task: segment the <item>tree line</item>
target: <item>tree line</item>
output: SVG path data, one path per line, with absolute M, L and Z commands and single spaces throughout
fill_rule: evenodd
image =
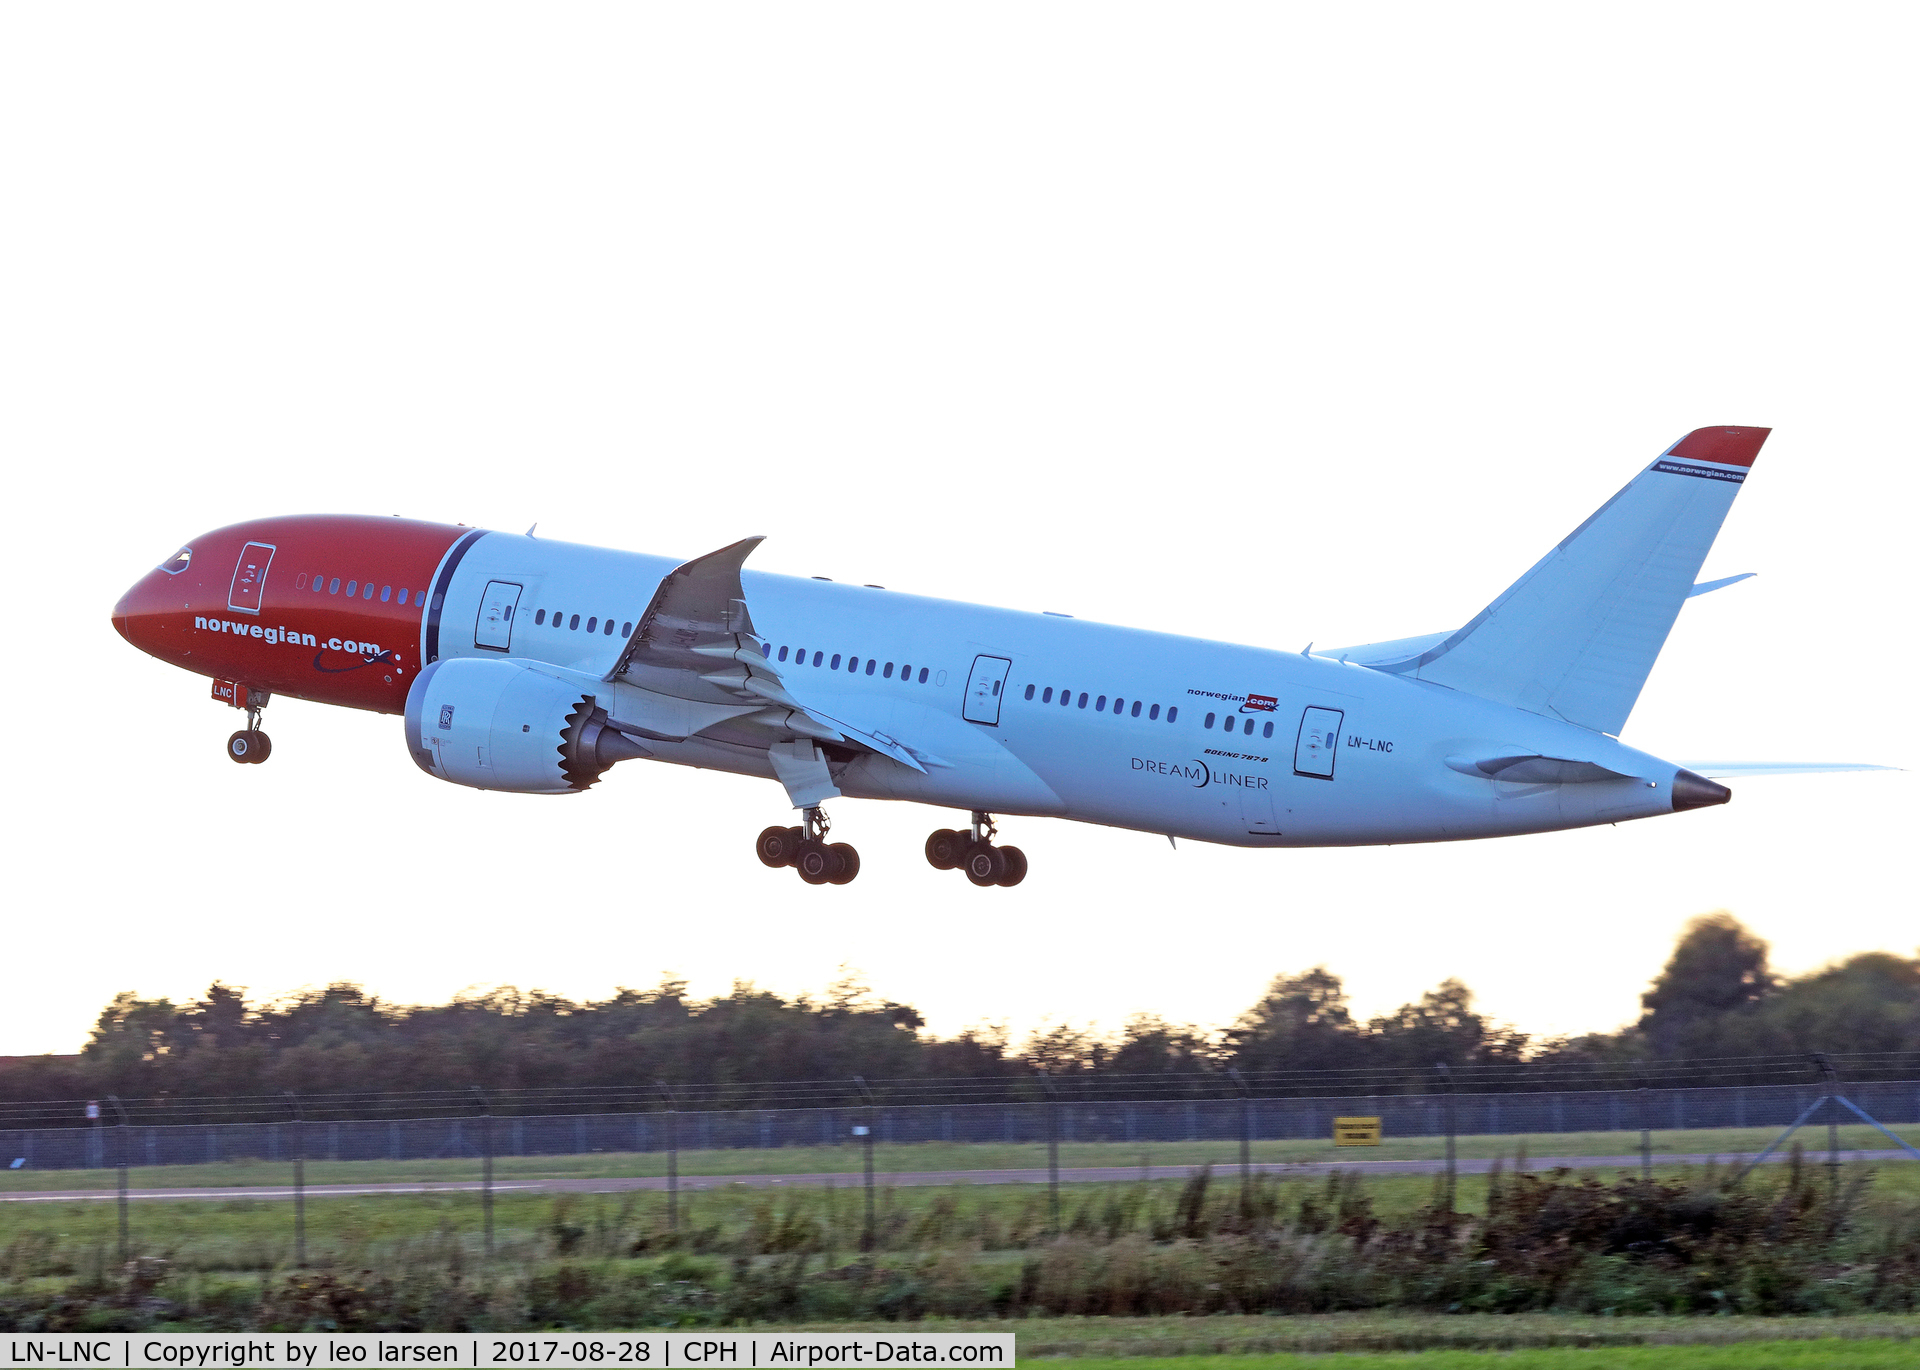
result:
M 1340 977 L 1321 967 L 1276 976 L 1261 997 L 1224 1028 L 1208 1029 L 1138 1013 L 1113 1034 L 1057 1023 L 1014 1041 L 1002 1026 L 975 1026 L 948 1038 L 930 1034 L 913 1006 L 883 998 L 849 973 L 820 993 L 788 998 L 739 981 L 725 994 L 699 1000 L 677 979 L 587 1002 L 504 987 L 435 1005 L 392 1004 L 344 981 L 271 1002 L 249 1002 L 243 989 L 217 982 L 190 1004 L 116 994 L 78 1056 L 0 1058 L 0 1102 L 116 1095 L 126 1098 L 305 1095 L 375 1090 L 531 1089 L 734 1085 L 806 1080 L 934 1081 L 967 1078 L 1093 1080 L 1120 1075 L 1207 1078 L 1299 1071 L 1405 1072 L 1503 1065 L 1608 1064 L 1831 1051 L 1920 1053 L 1920 958 L 1867 952 L 1796 978 L 1772 972 L 1766 943 L 1725 912 L 1692 919 L 1643 997 L 1640 1019 L 1616 1032 L 1538 1039 L 1480 1013 L 1467 986 L 1452 978 L 1388 1015 L 1355 1017 Z

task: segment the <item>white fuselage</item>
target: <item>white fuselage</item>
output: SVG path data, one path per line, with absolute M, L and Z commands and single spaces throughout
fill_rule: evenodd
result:
M 921 773 L 884 756 L 862 753 L 835 770 L 843 793 L 1007 814 L 1045 815 L 1242 846 L 1317 846 L 1442 841 L 1569 828 L 1671 813 L 1674 766 L 1585 728 L 1434 684 L 1323 658 L 914 596 L 874 588 L 745 571 L 740 578 L 756 629 L 793 694 L 807 704 L 905 740 L 946 762 Z M 508 655 L 600 679 L 615 667 L 634 621 L 677 560 L 491 532 L 473 543 L 450 579 L 438 629 L 441 658 L 482 655 L 473 638 L 489 581 L 522 585 Z M 1574 784 L 1520 784 L 1464 772 L 1447 763 L 1510 754 L 1573 758 L 1631 777 Z M 765 750 L 697 736 L 682 742 L 648 742 L 658 760 L 773 778 Z M 601 703 L 618 721 L 622 686 L 607 685 Z M 997 694 L 986 688 L 1005 669 Z

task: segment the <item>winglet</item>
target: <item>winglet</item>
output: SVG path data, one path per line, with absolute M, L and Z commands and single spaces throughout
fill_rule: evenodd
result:
M 1663 455 L 1673 458 L 1708 462 L 1720 465 L 1750 468 L 1770 433 L 1770 428 L 1714 426 L 1694 430 L 1677 442 Z

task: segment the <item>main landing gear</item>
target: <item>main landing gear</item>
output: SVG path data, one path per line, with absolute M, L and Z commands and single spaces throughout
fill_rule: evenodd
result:
M 248 717 L 247 729 L 235 732 L 228 738 L 227 753 L 230 759 L 239 764 L 258 764 L 266 761 L 271 753 L 270 737 L 258 728 L 260 708 L 249 704 L 246 710 Z
M 804 882 L 813 885 L 832 884 L 845 885 L 856 877 L 860 869 L 860 856 L 853 846 L 843 843 L 828 844 L 825 840 L 830 826 L 827 817 L 819 807 L 803 810 L 804 827 L 769 827 L 760 834 L 756 844 L 757 855 L 763 864 L 772 868 L 793 866 Z
M 991 840 L 998 833 L 990 814 L 977 811 L 972 814 L 973 824 L 971 830 L 937 830 L 927 838 L 924 851 L 928 862 L 937 869 L 962 869 L 971 883 L 979 887 L 998 886 L 1009 887 L 1019 884 L 1027 874 L 1028 862 L 1022 850 L 1015 846 L 996 847 Z

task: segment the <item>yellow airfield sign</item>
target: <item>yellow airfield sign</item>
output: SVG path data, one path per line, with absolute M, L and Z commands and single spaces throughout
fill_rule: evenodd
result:
M 1377 1146 L 1381 1144 L 1381 1118 L 1376 1117 L 1334 1117 L 1333 1122 L 1333 1142 L 1336 1147 L 1355 1146 Z

